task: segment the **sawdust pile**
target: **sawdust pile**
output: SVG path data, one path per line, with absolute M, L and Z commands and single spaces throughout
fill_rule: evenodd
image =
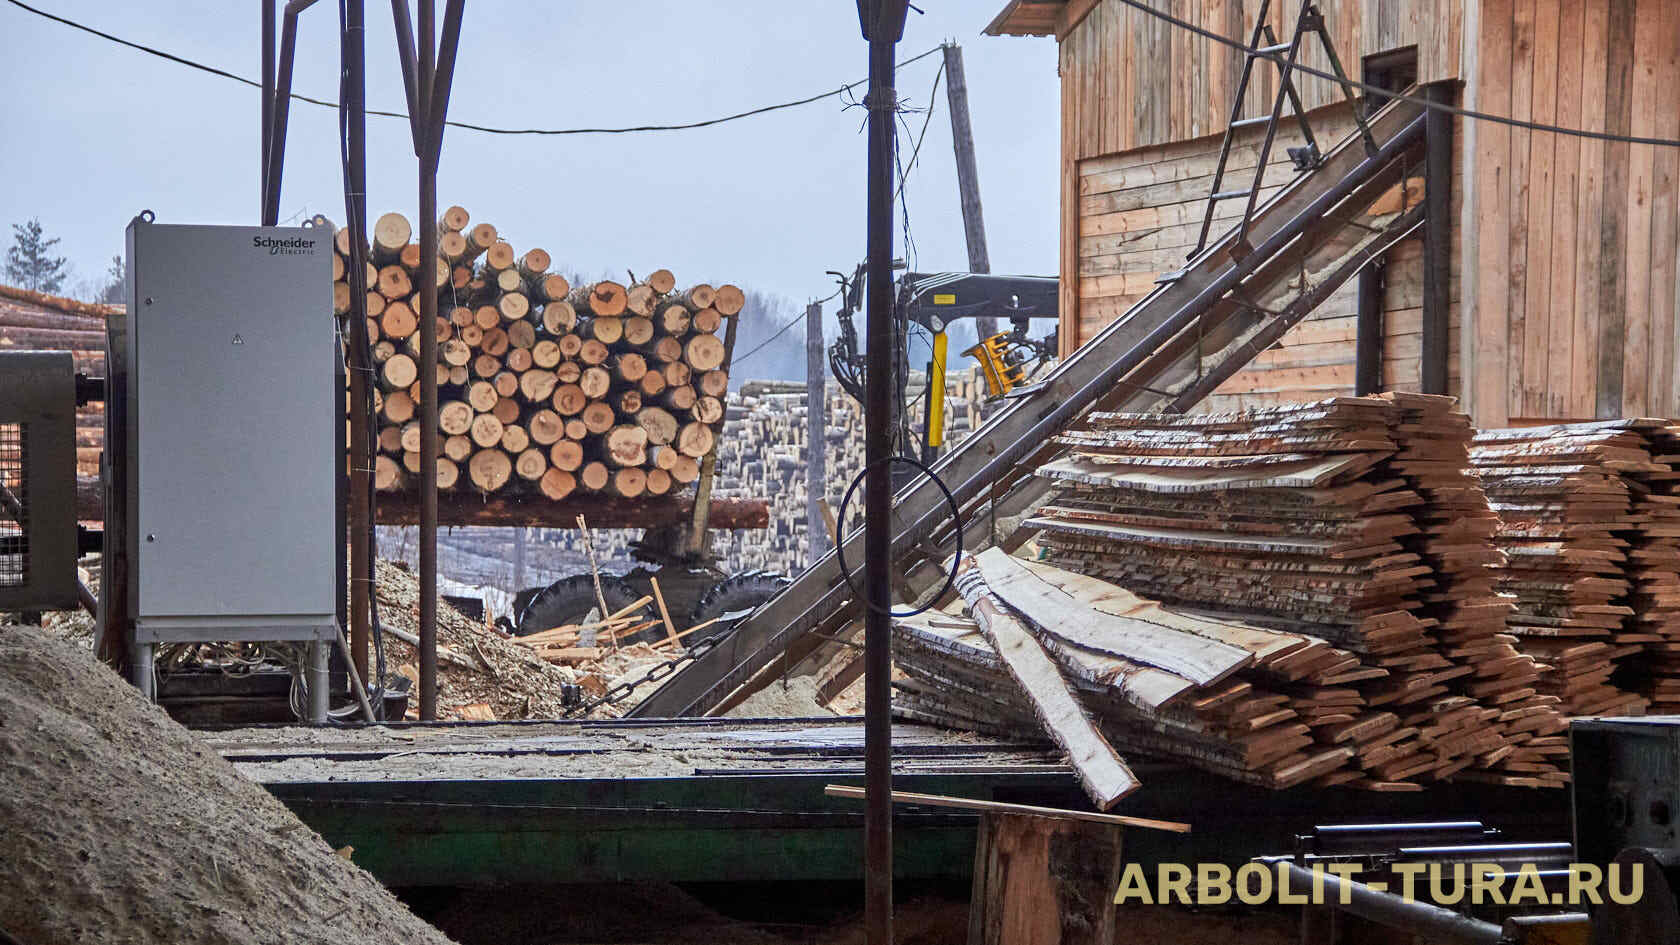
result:
M 339 942 L 446 945 L 448 938 L 413 915 L 371 877 L 338 854 L 260 787 L 244 778 L 85 652 L 35 627 L 0 627 L 0 928 L 17 940 L 41 945 L 74 942 L 175 943 L 214 942 L 268 943 Z
M 439 664 L 439 717 L 447 719 L 517 719 L 562 717 L 566 708 L 561 686 L 576 683 L 583 699 L 593 699 L 621 680 L 632 679 L 669 657 L 644 644 L 628 645 L 593 662 L 571 666 L 547 663 L 529 648 L 512 641 L 490 625 L 465 616 L 440 599 L 438 620 Z M 390 562 L 379 561 L 376 568 L 376 591 L 382 626 L 411 635 L 418 633 L 419 582 L 416 575 Z M 418 656 L 414 646 L 387 632 L 386 638 L 388 667 L 418 685 Z M 649 682 L 620 702 L 598 707 L 583 718 L 611 718 L 621 715 L 657 686 Z M 417 696 L 410 699 L 411 712 L 417 709 Z

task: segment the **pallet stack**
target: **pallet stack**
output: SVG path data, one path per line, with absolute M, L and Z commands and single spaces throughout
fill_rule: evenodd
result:
M 1642 713 L 1647 700 L 1612 681 L 1619 662 L 1664 638 L 1635 619 L 1633 575 L 1648 569 L 1629 558 L 1634 543 L 1642 543 L 1642 514 L 1636 510 L 1635 495 L 1648 490 L 1640 477 L 1662 474 L 1669 468 L 1652 461 L 1644 431 L 1662 428 L 1659 421 L 1617 420 L 1594 423 L 1480 431 L 1471 458 L 1502 521 L 1497 540 L 1509 559 L 1501 580 L 1501 589 L 1516 598 L 1508 629 L 1519 638 L 1519 649 L 1540 663 L 1539 691 L 1557 697 L 1566 716 Z M 1661 580 L 1653 575 L 1643 580 L 1648 585 Z
M 700 284 L 678 291 L 671 272 L 657 269 L 644 280 L 571 286 L 564 276 L 549 271 L 551 256 L 535 246 L 520 254 L 488 222 L 471 225 L 467 210 L 452 206 L 439 221 L 439 259 L 422 266 L 409 221 L 395 212 L 380 217 L 373 229 L 368 276 L 367 324 L 378 383 L 375 406 L 379 438 L 374 484 L 383 491 L 404 490 L 420 467 L 418 316 L 421 292 L 438 292 L 439 392 L 439 490 L 470 489 L 486 494 L 518 490 L 560 501 L 575 492 L 599 492 L 628 497 L 665 494 L 699 478 L 700 459 L 710 451 L 724 420 L 728 354 L 718 330 L 744 306 L 744 294 L 736 286 Z M 335 309 L 348 312 L 351 292 L 343 274 L 349 254 L 348 230 L 335 237 Z
M 1184 707 L 1202 734 L 1278 737 L 1273 746 L 1290 745 L 1282 758 L 1188 760 L 1228 776 L 1278 787 L 1304 782 L 1411 791 L 1422 781 L 1457 776 L 1533 786 L 1561 784 L 1558 700 L 1535 692 L 1535 661 L 1517 652 L 1503 622 L 1512 605 L 1494 587 L 1502 557 L 1492 538 L 1496 520 L 1467 465 L 1471 425 L 1447 398 L 1395 397 L 1353 398 L 1192 417 L 1097 414 L 1059 439 L 1069 452 L 1037 470 L 1058 488 L 1034 520 L 1044 560 L 1083 582 L 1100 577 L 1186 618 L 1214 620 L 1258 643 L 1266 633 L 1304 642 L 1271 661 L 1259 657 L 1225 681 L 1239 689 L 1198 686 Z M 1173 756 L 1171 745 L 1138 737 L 1158 727 L 1114 714 L 1105 730 L 1112 742 Z M 937 667 L 921 676 L 919 700 L 938 702 L 937 677 L 952 675 Z M 913 663 L 930 649 L 925 641 L 905 647 Z

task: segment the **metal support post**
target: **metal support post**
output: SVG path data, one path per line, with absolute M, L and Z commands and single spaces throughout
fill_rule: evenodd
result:
M 964 231 L 970 272 L 987 273 L 991 272 L 978 181 L 975 151 L 961 47 L 954 43 L 947 43 L 942 46 L 947 83 L 947 94 Z M 983 315 L 975 320 L 977 340 L 983 340 L 996 334 L 998 329 L 996 318 Z
M 1357 277 L 1356 343 L 1355 358 L 1355 393 L 1360 396 L 1377 393 L 1383 389 L 1381 376 L 1384 317 L 1382 305 L 1386 269 L 1383 257 L 1379 257 L 1360 270 Z
M 1453 115 L 1438 109 L 1429 109 L 1425 121 L 1425 212 L 1423 266 L 1423 301 L 1420 370 L 1420 391 L 1431 394 L 1446 394 L 1449 370 L 1449 319 L 1452 215 L 1450 211 L 1452 192 Z M 1425 92 L 1431 102 L 1447 103 L 1451 91 L 1445 83 L 1437 83 L 1426 88 Z
M 868 611 L 865 624 L 865 940 L 872 945 L 892 944 L 891 724 L 890 719 L 892 532 L 892 455 L 898 400 L 894 388 L 895 339 L 892 261 L 893 166 L 897 101 L 895 88 L 896 44 L 901 37 L 908 4 L 903 0 L 876 0 L 858 3 L 864 36 L 869 41 L 867 209 L 866 451 L 864 577 Z
M 407 0 L 392 0 L 416 154 L 419 160 L 419 240 L 422 263 L 430 276 L 430 262 L 437 258 L 437 173 L 463 9 L 464 0 L 448 0 L 440 40 L 436 39 L 435 0 L 418 0 L 417 33 L 410 30 Z M 419 711 L 422 721 L 437 718 L 437 558 L 436 535 L 438 520 L 436 471 L 438 447 L 436 365 L 437 361 L 436 311 L 437 293 L 423 275 L 420 296 L 421 421 L 419 560 L 420 584 L 419 619 Z
M 331 645 L 325 641 L 316 640 L 307 643 L 308 681 L 307 688 L 309 699 L 307 710 L 308 720 L 315 725 L 327 722 L 330 690 L 329 656 L 331 651 Z

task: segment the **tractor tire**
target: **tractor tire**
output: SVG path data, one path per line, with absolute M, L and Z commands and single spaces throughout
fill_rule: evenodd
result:
M 791 579 L 775 572 L 756 570 L 734 574 L 711 587 L 698 601 L 690 618 L 690 627 L 734 612 L 741 615 L 734 620 L 722 621 L 701 632 L 701 636 L 711 636 L 730 629 L 742 618 L 791 583 Z
M 535 594 L 520 613 L 516 635 L 525 636 L 563 625 L 582 623 L 590 612 L 598 609 L 592 575 L 580 574 L 562 578 Z M 604 575 L 600 578 L 602 594 L 609 611 L 621 609 L 635 602 L 639 597 L 628 584 L 616 577 Z

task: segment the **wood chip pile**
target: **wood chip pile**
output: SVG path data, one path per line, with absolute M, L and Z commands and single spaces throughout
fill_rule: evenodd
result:
M 1034 613 L 997 587 L 1000 551 L 980 558 L 989 589 L 1034 630 L 1113 746 L 1181 759 L 1233 778 L 1277 787 L 1344 784 L 1376 790 L 1417 790 L 1422 782 L 1453 777 L 1529 786 L 1561 785 L 1568 779 L 1557 763 L 1567 753 L 1558 696 L 1537 691 L 1538 666 L 1505 630 L 1512 603 L 1495 587 L 1503 556 L 1493 542 L 1497 520 L 1468 465 L 1472 426 L 1448 398 L 1398 394 L 1193 416 L 1098 414 L 1058 439 L 1069 451 L 1038 470 L 1057 490 L 1028 527 L 1038 529 L 1044 563 L 1019 566 L 1057 587 L 1065 614 Z M 990 719 L 1021 727 L 1022 687 L 997 687 L 998 660 L 971 631 L 938 619 L 900 629 L 907 710 L 960 723 Z M 1098 670 L 1068 653 L 1069 626 L 1089 635 L 1075 643 L 1125 660 Z M 993 705 L 975 705 L 976 687 L 949 684 L 962 673 L 967 684 L 991 677 Z M 1186 654 L 1222 654 L 1226 662 L 1199 666 L 1183 661 Z M 1147 635 L 1115 618 L 1149 623 Z M 969 614 L 986 623 L 972 594 Z
M 1680 634 L 1676 621 L 1680 558 L 1676 544 L 1676 497 L 1669 493 L 1673 466 L 1652 459 L 1653 436 L 1667 432 L 1663 421 L 1634 419 L 1558 426 L 1488 430 L 1477 434 L 1472 459 L 1503 522 L 1497 540 L 1509 558 L 1500 587 L 1517 601 L 1509 626 L 1524 653 L 1534 657 L 1541 667 L 1539 690 L 1559 698 L 1568 715 L 1639 714 L 1650 699 L 1626 686 L 1629 673 L 1615 679 L 1617 668 L 1649 647 L 1661 658 Z M 1670 685 L 1633 666 L 1649 695 Z
M 667 494 L 699 479 L 700 459 L 710 451 L 724 418 L 728 355 L 719 329 L 744 306 L 744 292 L 732 285 L 698 284 L 679 291 L 669 270 L 654 270 L 645 281 L 571 286 L 564 276 L 549 271 L 551 255 L 535 246 L 520 254 L 488 222 L 470 226 L 467 210 L 451 206 L 439 222 L 439 258 L 423 266 L 409 221 L 396 212 L 382 215 L 373 228 L 368 277 L 367 326 L 377 372 L 378 453 L 375 458 L 375 484 L 382 491 L 402 491 L 420 468 L 419 371 L 435 369 L 440 387 L 438 488 L 520 492 L 560 500 L 580 490 L 632 497 Z M 418 364 L 420 296 L 428 291 L 438 294 L 438 364 Z M 335 236 L 335 310 L 342 314 L 350 308 L 348 229 Z

